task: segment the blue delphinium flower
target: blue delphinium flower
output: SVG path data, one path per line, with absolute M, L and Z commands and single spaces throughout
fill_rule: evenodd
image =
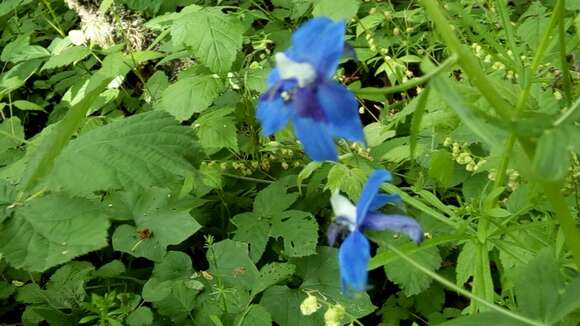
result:
M 379 231 L 390 230 L 407 234 L 410 238 L 418 244 L 422 241 L 423 235 L 421 227 L 414 219 L 401 215 L 388 215 L 382 214 L 376 211 L 389 202 L 398 200 L 398 195 L 388 195 L 379 193 L 379 188 L 382 183 L 391 179 L 390 173 L 384 169 L 374 170 L 363 189 L 356 207 L 345 197 L 335 192 L 330 199 L 336 218 L 335 223 L 331 225 L 328 231 L 328 240 L 332 245 L 340 233 L 345 231 L 349 233 L 340 246 L 338 257 L 343 291 L 347 290 L 364 291 L 367 285 L 367 269 L 370 256 L 370 243 L 362 232 L 366 229 Z
M 362 124 L 358 115 L 356 98 L 346 87 L 332 80 L 345 46 L 344 36 L 345 21 L 335 22 L 325 17 L 317 17 L 303 24 L 292 36 L 292 46 L 284 52 L 275 54 L 276 66 L 268 77 L 269 90 L 260 97 L 256 114 L 261 123 L 263 134 L 268 136 L 283 128 L 289 120 L 292 122 L 296 136 L 301 142 L 307 155 L 314 161 L 337 160 L 337 155 L 334 138 L 339 137 L 354 141 L 365 143 Z

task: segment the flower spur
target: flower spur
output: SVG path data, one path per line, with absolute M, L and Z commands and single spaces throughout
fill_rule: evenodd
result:
M 334 139 L 340 137 L 353 141 L 365 143 L 362 125 L 358 114 L 356 97 L 346 88 L 332 79 L 344 51 L 344 42 L 345 21 L 335 22 L 325 17 L 317 17 L 303 24 L 292 36 L 292 46 L 284 52 L 275 54 L 276 66 L 268 77 L 269 90 L 260 97 L 256 114 L 261 123 L 263 135 L 269 136 L 281 129 L 291 120 L 296 135 L 302 144 L 307 155 L 314 161 L 338 160 Z
M 366 229 L 379 231 L 390 230 L 406 234 L 417 244 L 421 242 L 423 238 L 421 226 L 412 218 L 401 215 L 385 215 L 377 211 L 386 204 L 398 200 L 398 196 L 379 193 L 379 188 L 382 183 L 391 179 L 390 173 L 382 168 L 374 171 L 363 188 L 359 200 L 355 206 L 345 197 L 337 193 L 332 194 L 331 203 L 336 217 L 335 222 L 330 226 L 327 234 L 329 242 L 332 245 L 340 233 L 349 233 L 340 246 L 338 256 L 341 278 L 341 284 L 343 291 L 347 290 L 364 291 L 367 285 L 367 268 L 370 257 L 370 245 L 368 240 L 362 232 Z

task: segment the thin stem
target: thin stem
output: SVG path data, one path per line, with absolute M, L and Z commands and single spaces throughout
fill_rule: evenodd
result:
M 358 95 L 392 94 L 402 92 L 416 87 L 421 85 L 425 83 L 435 76 L 442 72 L 447 70 L 451 66 L 458 60 L 457 56 L 453 55 L 446 60 L 434 70 L 421 77 L 415 78 L 409 81 L 396 86 L 381 88 L 363 88 L 359 90 L 355 90 L 354 93 Z
M 566 51 L 565 30 L 564 10 L 565 4 L 565 0 L 563 0 L 561 5 L 556 9 L 559 10 L 558 15 L 560 18 L 558 21 L 558 30 L 560 50 L 561 71 L 563 82 L 563 86 L 565 94 L 564 98 L 567 106 L 570 106 L 572 102 L 572 86 L 570 74 L 568 66 Z
M 546 326 L 543 323 L 533 320 L 510 311 L 486 300 L 464 289 L 459 287 L 436 273 L 426 268 L 398 249 L 395 246 L 388 244 L 388 248 L 391 250 L 401 258 L 419 270 L 444 286 L 474 301 L 476 301 L 501 314 L 529 325 L 540 326 Z

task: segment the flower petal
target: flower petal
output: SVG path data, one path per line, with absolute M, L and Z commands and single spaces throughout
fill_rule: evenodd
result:
M 260 99 L 256 113 L 256 115 L 262 126 L 262 133 L 267 136 L 271 135 L 284 127 L 287 123 L 292 114 L 293 109 L 289 103 L 285 103 L 279 96 L 271 100 Z M 268 95 L 266 92 L 263 97 Z
M 390 202 L 398 202 L 402 200 L 398 194 L 391 194 L 391 195 L 379 193 L 375 197 L 371 203 L 369 207 L 369 211 L 375 211 L 381 208 L 385 205 Z
M 322 79 L 330 79 L 334 74 L 344 50 L 345 21 L 335 22 L 326 17 L 316 17 L 303 24 L 299 29 L 295 31 L 292 37 L 292 45 L 285 53 L 291 59 L 297 62 L 307 62 L 313 65 Z
M 369 212 L 360 228 L 380 231 L 389 230 L 406 234 L 415 242 L 418 244 L 423 240 L 423 232 L 421 227 L 415 219 L 402 215 L 387 215 L 374 212 Z
M 351 203 L 349 199 L 341 195 L 337 191 L 332 194 L 330 199 L 334 214 L 337 217 L 342 217 L 347 219 L 351 224 L 349 227 L 351 227 L 351 232 L 356 224 L 356 207 Z
M 358 291 L 365 291 L 367 284 L 367 272 L 368 262 L 370 258 L 370 244 L 364 235 L 360 231 L 355 230 L 344 240 L 339 249 L 338 257 L 341 276 L 341 283 L 343 286 L 343 293 L 345 290 L 352 289 Z
M 334 142 L 325 124 L 316 121 L 310 118 L 303 118 L 294 116 L 293 122 L 295 134 L 302 144 L 304 148 L 304 150 L 311 160 L 318 161 L 330 160 L 337 161 L 337 154 Z
M 371 175 L 367 181 L 361 193 L 359 200 L 356 205 L 357 211 L 357 225 L 362 225 L 367 215 L 368 210 L 378 194 L 379 188 L 382 183 L 391 179 L 391 174 L 387 171 L 383 169 L 376 169 Z
M 365 139 L 362 125 L 357 108 L 357 101 L 352 92 L 342 85 L 332 81 L 319 85 L 317 97 L 320 104 L 330 125 L 330 130 L 335 137 L 342 137 L 351 141 L 356 141 L 365 144 Z

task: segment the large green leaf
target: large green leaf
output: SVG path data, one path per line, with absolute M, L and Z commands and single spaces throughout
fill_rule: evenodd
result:
M 405 261 L 399 260 L 385 264 L 385 271 L 389 279 L 398 284 L 407 296 L 418 294 L 430 287 L 432 279 L 416 268 Z M 434 271 L 438 269 L 442 261 L 437 247 L 433 247 L 428 249 L 417 252 L 410 255 L 412 259 L 426 268 L 432 271 Z
M 314 254 L 318 239 L 318 224 L 314 218 L 310 213 L 296 210 L 290 210 L 274 215 L 272 222 L 271 235 L 274 237 L 282 237 L 284 244 L 284 253 L 291 257 L 301 257 Z
M 233 287 L 240 287 L 250 291 L 254 285 L 259 274 L 257 269 L 248 255 L 248 247 L 246 243 L 229 240 L 224 240 L 214 244 L 207 254 L 207 258 L 210 263 L 210 271 L 219 276 L 226 286 Z
M 238 144 L 235 121 L 233 116 L 229 115 L 234 111 L 234 108 L 227 107 L 216 110 L 205 112 L 195 121 L 194 126 L 201 144 L 209 155 L 223 148 L 227 148 L 237 152 L 238 150 Z
M 205 8 L 184 15 L 173 24 L 171 28 L 171 32 L 174 42 L 178 44 L 183 44 L 190 47 L 195 56 L 205 65 L 214 72 L 219 73 L 225 73 L 229 71 L 242 45 L 242 34 L 244 30 L 243 26 L 235 17 L 226 15 L 217 8 Z
M 540 254 L 526 265 L 519 269 L 515 283 L 515 292 L 519 308 L 526 315 L 537 320 L 549 321 L 552 313 L 558 307 L 559 299 L 559 291 L 561 284 L 561 279 L 559 273 L 559 265 L 549 247 L 539 252 Z
M 82 46 L 76 46 L 74 47 L 70 47 L 55 55 L 51 56 L 48 60 L 44 65 L 41 70 L 44 70 L 58 68 L 68 65 L 81 60 L 88 56 L 91 52 L 90 49 Z
M 127 207 L 136 226 L 124 225 L 117 228 L 112 238 L 112 243 L 115 250 L 125 252 L 137 257 L 144 257 L 157 262 L 165 255 L 166 249 L 169 245 L 177 245 L 202 228 L 189 213 L 194 203 L 190 201 L 182 202 L 174 200 L 170 192 L 165 189 L 153 188 L 140 192 L 127 192 L 119 194 L 111 206 L 115 207 L 119 204 Z
M 30 45 L 30 35 L 20 35 L 17 39 L 10 43 L 5 46 L 0 57 L 0 60 L 7 62 L 17 63 L 30 60 L 48 57 L 51 54 L 47 50 L 40 46 L 36 45 Z
M 183 78 L 166 88 L 163 92 L 159 103 L 157 109 L 167 111 L 177 119 L 181 121 L 189 119 L 194 113 L 198 113 L 206 110 L 217 96 L 223 87 L 220 80 L 208 75 Z
M 75 193 L 88 193 L 99 190 L 117 189 L 136 185 L 144 187 L 155 185 L 165 185 L 180 176 L 184 176 L 190 173 L 192 165 L 185 157 L 196 149 L 196 143 L 190 129 L 179 125 L 172 117 L 163 112 L 149 112 L 136 115 L 87 132 L 69 144 L 57 159 L 53 172 L 50 178 L 53 186 L 60 187 Z
M 56 193 L 40 198 L 28 201 L 16 210 L 14 216 L 3 225 L 0 240 L 0 252 L 9 263 L 16 268 L 21 268 L 31 271 L 43 271 L 54 266 L 68 261 L 76 257 L 101 248 L 107 245 L 107 231 L 109 224 L 100 207 L 85 199 L 75 198 Z

